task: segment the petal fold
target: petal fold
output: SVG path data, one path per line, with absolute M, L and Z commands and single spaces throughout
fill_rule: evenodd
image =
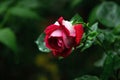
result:
M 75 26 L 74 24 L 74 28 L 76 33 L 76 37 L 75 42 L 76 40 L 76 46 L 79 45 L 80 42 L 82 38 L 84 31 L 83 26 L 82 28 L 82 24 L 76 24 Z

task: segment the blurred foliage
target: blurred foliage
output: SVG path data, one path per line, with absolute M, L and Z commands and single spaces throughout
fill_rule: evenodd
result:
M 85 76 L 83 76 L 79 78 L 74 79 L 76 80 L 100 80 L 95 76 L 83 75 Z
M 1 29 L 0 32 L 0 42 L 4 44 L 10 48 L 16 53 L 17 48 L 16 37 L 13 32 L 13 31 L 8 28 L 3 28 L 5 29 Z
M 112 1 L 106 0 L 49 0 L 51 1 L 45 0 L 0 0 L 0 80 L 56 80 L 99 80 L 99 78 L 103 80 L 119 80 L 120 78 L 120 1 L 118 0 L 110 0 Z M 76 13 L 80 14 L 83 19 L 84 20 L 80 19 L 80 21 L 88 22 L 87 25 L 90 29 L 93 29 L 93 31 L 89 31 L 84 35 L 86 36 L 87 35 L 89 37 L 84 37 L 83 42 L 86 40 L 84 46 L 90 45 L 87 47 L 81 52 L 81 46 L 76 50 L 68 57 L 64 59 L 59 60 L 54 58 L 51 54 L 44 54 L 38 50 L 37 46 L 35 43 L 36 38 L 40 35 L 39 34 L 43 32 L 44 28 L 50 24 L 56 22 L 57 18 L 61 16 L 65 17 L 65 19 L 70 20 L 71 17 Z

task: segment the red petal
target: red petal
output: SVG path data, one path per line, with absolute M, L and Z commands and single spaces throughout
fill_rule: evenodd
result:
M 58 20 L 59 24 L 62 25 L 62 21 L 64 20 L 63 17 L 60 17 Z
M 72 48 L 66 48 L 61 52 L 57 51 L 53 51 L 53 55 L 57 57 L 62 56 L 62 57 L 66 57 L 71 54 L 72 50 Z
M 50 34 L 54 31 L 60 28 L 60 26 L 52 24 L 53 25 L 48 26 L 44 31 L 46 34 Z
M 76 45 L 75 41 L 75 37 L 69 36 L 68 36 L 63 33 L 62 37 L 65 47 L 68 48 L 72 47 Z
M 56 50 L 62 52 L 64 48 L 64 43 L 62 42 L 59 44 L 58 44 L 60 39 L 61 40 L 63 39 L 60 37 L 49 37 L 49 35 L 46 35 L 45 38 L 45 43 L 46 47 L 53 51 L 54 50 Z M 61 45 L 61 46 L 60 47 L 60 45 Z
M 61 17 L 58 19 L 58 24 L 59 22 L 60 26 L 62 29 L 66 34 L 67 35 L 69 36 L 70 34 L 69 30 L 64 26 L 66 25 L 63 25 L 63 21 L 64 19 L 65 18 Z
M 76 34 L 76 39 L 75 42 L 76 40 L 76 45 L 80 45 L 79 44 L 82 38 L 84 31 L 82 25 L 83 24 L 76 24 L 78 25 L 74 25 L 74 27 Z
M 51 45 L 50 47 L 48 40 L 49 39 L 49 35 L 46 35 L 44 41 L 47 48 L 51 49 Z

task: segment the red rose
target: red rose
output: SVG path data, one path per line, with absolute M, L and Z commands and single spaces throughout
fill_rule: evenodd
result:
M 68 21 L 66 21 L 62 18 L 64 17 L 61 17 L 58 19 L 59 20 L 54 23 L 56 24 L 53 24 L 47 27 L 44 32 L 45 32 L 46 36 L 45 37 L 45 43 L 46 47 L 50 49 L 52 52 L 54 56 L 60 56 L 64 57 L 68 56 L 71 52 L 73 47 L 74 47 L 78 46 L 80 42 L 84 31 L 83 30 L 82 24 L 79 24 L 73 25 Z

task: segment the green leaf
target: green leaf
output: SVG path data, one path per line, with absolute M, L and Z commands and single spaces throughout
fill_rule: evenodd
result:
M 82 16 L 81 18 L 79 14 L 77 14 L 73 17 L 72 18 L 71 20 L 70 20 L 72 24 L 76 24 L 83 23 L 83 21 Z
M 97 31 L 98 27 L 98 22 L 94 23 L 90 28 L 91 30 L 96 31 Z
M 15 7 L 14 7 L 10 9 L 9 8 L 9 13 L 15 16 L 22 17 L 22 18 L 35 19 L 39 19 L 39 15 L 35 12 L 27 8 L 17 6 Z
M 11 1 L 7 1 L 0 3 L 0 14 L 2 14 L 7 10 L 9 6 L 12 2 L 12 0 Z
M 84 76 L 77 78 L 73 79 L 76 80 L 99 80 L 99 78 L 95 76 L 85 75 Z
M 105 60 L 103 68 L 103 72 L 101 76 L 101 80 L 108 80 L 108 79 L 111 75 L 113 72 L 113 65 L 114 67 L 113 62 L 113 55 L 112 54 L 108 54 Z
M 98 30 L 98 23 L 93 24 L 90 28 L 89 26 L 89 29 L 88 33 L 86 33 L 85 37 L 84 35 L 85 41 L 83 46 L 84 47 L 80 50 L 83 51 L 91 46 L 93 45 L 91 44 L 93 44 L 95 40 L 97 35 L 98 35 L 97 28 Z
M 11 29 L 7 28 L 3 28 L 5 29 L 0 29 L 0 42 L 2 43 L 11 49 L 15 52 L 16 52 L 18 48 L 17 49 L 16 37 L 14 33 Z
M 45 52 L 50 52 L 50 51 L 45 45 L 44 39 L 45 35 L 45 33 L 42 33 L 38 38 L 36 41 L 36 45 L 37 44 L 40 51 Z
M 104 25 L 108 27 L 115 27 L 119 25 L 120 23 L 120 9 L 118 5 L 116 3 L 112 2 L 103 2 L 99 7 L 97 11 L 97 19 Z

